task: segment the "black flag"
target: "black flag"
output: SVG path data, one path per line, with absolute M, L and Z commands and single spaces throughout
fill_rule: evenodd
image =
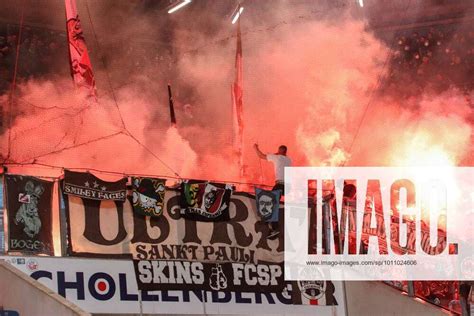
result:
M 52 202 L 53 182 L 45 181 L 34 177 L 17 175 L 5 175 L 6 188 L 9 240 L 9 251 L 13 252 L 17 251 L 30 253 L 54 255 L 54 251 L 52 235 Z
M 230 219 L 229 214 L 229 209 L 232 187 L 228 185 L 213 183 L 201 182 L 197 180 L 186 180 L 181 185 L 181 216 L 187 219 L 199 221 L 227 221 Z
M 126 188 L 127 178 L 123 178 L 115 182 L 106 182 L 89 173 L 77 172 L 66 170 L 63 183 L 63 194 L 73 195 L 92 200 L 112 200 L 124 202 L 126 198 Z
M 171 89 L 171 87 L 168 83 L 168 93 L 169 99 L 170 117 L 172 126 L 176 127 L 176 119 L 175 114 L 173 101 Z

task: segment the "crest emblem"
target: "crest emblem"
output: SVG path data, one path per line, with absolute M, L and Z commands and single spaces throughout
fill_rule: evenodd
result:
M 309 300 L 317 300 L 321 298 L 325 295 L 326 289 L 326 282 L 324 281 L 298 281 L 298 286 L 301 292 L 302 296 L 308 299 Z

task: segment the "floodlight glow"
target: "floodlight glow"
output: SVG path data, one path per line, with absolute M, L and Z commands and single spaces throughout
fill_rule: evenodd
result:
M 238 11 L 233 18 L 232 23 L 233 24 L 235 24 L 241 15 L 244 9 L 244 7 L 240 7 Z
M 182 0 L 184 1 L 179 4 L 175 6 L 168 10 L 169 15 L 170 14 L 175 12 L 183 7 L 188 4 L 191 3 L 191 0 Z
M 361 8 L 362 7 L 364 6 L 363 0 L 358 0 L 358 2 Z

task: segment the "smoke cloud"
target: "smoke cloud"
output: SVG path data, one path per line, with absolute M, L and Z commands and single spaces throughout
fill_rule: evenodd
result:
M 350 165 L 472 165 L 473 113 L 466 96 L 455 88 L 439 93 L 428 90 L 411 100 L 384 95 L 381 89 L 390 72 L 391 48 L 377 38 L 364 19 L 356 18 L 344 9 L 309 8 L 309 4 L 282 1 L 258 14 L 249 6 L 242 17 L 244 76 L 244 161 L 246 165 L 246 178 L 240 179 L 236 158 L 232 156 L 231 123 L 231 86 L 234 76 L 235 42 L 235 27 L 211 10 L 192 11 L 193 22 L 186 19 L 190 12 L 157 20 L 152 12 L 145 10 L 125 11 L 115 7 L 108 19 L 102 14 L 108 7 L 90 3 L 91 17 L 95 24 L 95 36 L 83 6 L 78 7 L 91 55 L 100 97 L 98 104 L 84 102 L 84 96 L 73 91 L 69 78 L 38 78 L 21 84 L 17 90 L 18 100 L 14 103 L 9 162 L 35 163 L 106 170 L 131 173 L 244 182 L 258 182 L 273 183 L 272 164 L 258 159 L 251 146 L 257 142 L 265 152 L 275 152 L 279 145 L 286 144 L 294 165 L 305 166 Z M 178 121 L 177 129 L 170 127 L 166 87 L 168 82 L 172 84 Z M 53 174 L 61 171 L 28 169 L 11 166 L 20 172 Z M 8 153 L 8 132 L 1 134 L 2 153 Z M 154 43 L 131 38 L 138 34 L 157 39 Z M 9 95 L 4 95 L 2 101 L 5 105 Z M 171 50 L 164 41 L 172 41 Z

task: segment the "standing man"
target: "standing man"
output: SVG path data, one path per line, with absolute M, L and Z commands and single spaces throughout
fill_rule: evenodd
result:
M 278 190 L 281 192 L 281 196 L 284 196 L 284 168 L 290 166 L 291 166 L 291 159 L 287 155 L 287 147 L 284 145 L 279 146 L 277 153 L 273 154 L 265 154 L 260 151 L 258 144 L 254 144 L 254 148 L 258 157 L 270 161 L 274 164 L 275 184 L 272 190 Z M 270 233 L 267 238 L 272 239 L 276 238 L 280 234 L 279 222 L 270 222 Z M 274 201 L 278 203 L 280 201 Z
M 280 190 L 283 197 L 284 193 L 284 168 L 291 166 L 291 159 L 287 155 L 287 147 L 284 145 L 279 146 L 277 153 L 273 154 L 264 154 L 259 148 L 258 144 L 254 144 L 254 148 L 259 158 L 264 159 L 271 161 L 274 165 L 275 180 L 275 184 L 272 190 Z

